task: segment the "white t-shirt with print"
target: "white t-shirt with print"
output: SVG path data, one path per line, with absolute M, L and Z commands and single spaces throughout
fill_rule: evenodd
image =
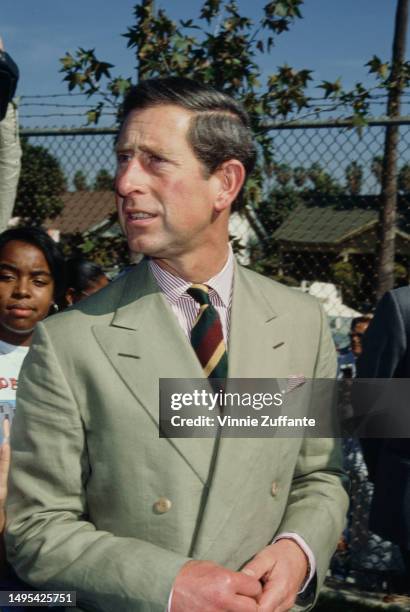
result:
M 15 407 L 17 385 L 19 373 L 24 359 L 30 347 L 13 345 L 0 340 L 0 426 L 6 414 L 11 422 L 14 415 Z M 0 444 L 2 441 L 3 435 L 1 425 L 0 428 Z

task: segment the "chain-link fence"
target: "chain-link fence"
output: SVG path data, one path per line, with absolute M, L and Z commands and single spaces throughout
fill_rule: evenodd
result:
M 277 157 L 280 161 L 274 174 L 274 181 L 280 196 L 287 197 L 291 211 L 273 232 L 272 239 L 276 244 L 283 275 L 299 283 L 333 283 L 341 292 L 336 296 L 333 287 L 310 287 L 324 301 L 330 316 L 344 316 L 346 306 L 362 313 L 371 309 L 375 301 L 376 269 L 375 255 L 378 248 L 378 216 L 381 205 L 380 197 L 382 166 L 386 121 L 372 121 L 362 131 L 333 123 L 316 123 L 296 125 L 274 130 L 274 138 Z M 400 140 L 398 155 L 398 205 L 399 213 L 396 236 L 396 279 L 398 284 L 407 284 L 410 248 L 410 166 L 409 161 L 410 122 L 403 118 L 399 128 Z M 354 313 L 347 311 L 347 318 Z
M 243 261 L 251 264 L 267 257 L 266 270 L 287 283 L 299 286 L 322 300 L 337 333 L 343 334 L 351 317 L 371 310 L 375 302 L 376 271 L 375 256 L 378 245 L 378 216 L 380 208 L 381 170 L 386 122 L 374 120 L 361 129 L 354 129 L 347 123 L 296 123 L 272 128 L 274 143 L 274 162 L 264 185 L 265 204 L 256 209 L 249 210 L 247 215 L 234 215 L 230 234 L 237 238 Z M 60 163 L 66 178 L 68 191 L 64 197 L 65 208 L 69 209 L 73 201 L 77 203 L 76 213 L 82 207 L 89 218 L 89 225 L 83 220 L 80 231 L 94 230 L 93 221 L 95 215 L 98 228 L 112 198 L 110 193 L 102 193 L 111 187 L 115 168 L 114 144 L 116 128 L 60 129 L 21 130 L 29 143 L 45 147 Z M 399 182 L 398 203 L 399 215 L 396 236 L 396 281 L 398 285 L 407 284 L 410 252 L 410 118 L 401 118 L 399 125 L 400 136 L 398 172 Z M 96 209 L 96 191 L 105 209 L 98 215 Z M 60 228 L 63 233 L 73 229 L 67 224 Z M 58 228 L 61 223 L 59 218 L 54 225 Z
M 374 120 L 360 130 L 346 123 L 303 123 L 273 127 L 274 161 L 265 185 L 265 206 L 250 208 L 243 215 L 235 214 L 232 220 L 231 231 L 243 262 L 257 267 L 264 263 L 264 271 L 281 280 L 313 294 L 322 302 L 328 315 L 341 361 L 346 371 L 354 369 L 354 358 L 350 352 L 349 327 L 353 318 L 370 312 L 375 303 L 376 263 L 383 149 L 387 121 Z M 67 192 L 63 197 L 64 211 L 48 225 L 58 233 L 117 232 L 112 220 L 114 201 L 111 182 L 115 172 L 114 148 L 116 129 L 87 129 L 29 129 L 21 132 L 30 144 L 46 148 L 59 162 L 66 178 Z M 371 588 L 385 588 L 390 576 L 400 572 L 400 557 L 396 548 L 368 531 L 367 517 L 372 491 L 360 450 L 351 440 L 345 443 L 345 459 L 353 484 L 349 526 L 332 563 L 332 574 L 342 580 L 353 580 Z M 409 283 L 410 232 L 410 117 L 398 120 L 400 139 L 398 157 L 398 219 L 396 235 L 396 284 L 401 285 Z

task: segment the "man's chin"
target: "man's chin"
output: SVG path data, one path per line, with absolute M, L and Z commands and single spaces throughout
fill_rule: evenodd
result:
M 140 238 L 136 239 L 128 238 L 128 246 L 131 253 L 136 256 L 139 255 L 143 255 L 151 257 L 161 257 L 164 252 L 164 248 L 161 248 L 161 245 L 150 240 Z

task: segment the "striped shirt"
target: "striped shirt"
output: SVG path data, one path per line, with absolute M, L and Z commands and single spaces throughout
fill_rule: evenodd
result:
M 161 290 L 164 294 L 170 305 L 172 310 L 176 316 L 179 323 L 185 334 L 190 338 L 191 331 L 199 312 L 199 304 L 189 295 L 186 292 L 192 283 L 172 274 L 168 271 L 160 267 L 153 259 L 149 259 L 148 263 L 151 271 Z M 230 246 L 228 258 L 222 270 L 210 279 L 201 283 L 210 286 L 209 296 L 211 303 L 216 309 L 220 317 L 221 321 L 225 344 L 228 347 L 230 324 L 233 281 L 234 261 L 233 253 Z

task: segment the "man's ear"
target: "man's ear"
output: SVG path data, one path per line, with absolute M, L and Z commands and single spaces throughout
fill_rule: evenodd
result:
M 220 212 L 229 207 L 233 203 L 244 183 L 245 179 L 245 169 L 242 163 L 236 159 L 225 161 L 216 172 L 218 177 L 220 186 L 215 201 L 215 211 Z

